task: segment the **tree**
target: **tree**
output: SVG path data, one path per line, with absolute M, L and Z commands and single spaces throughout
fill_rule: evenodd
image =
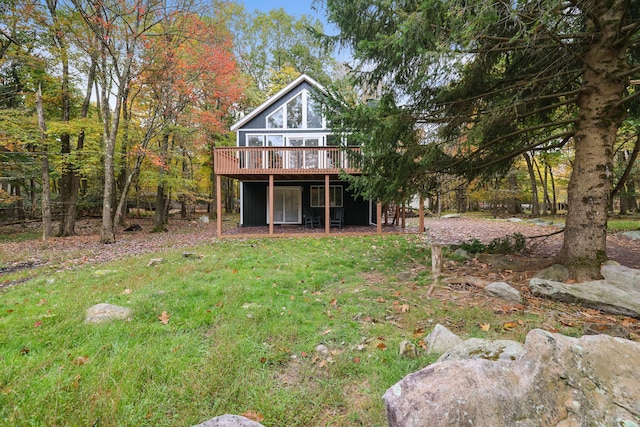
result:
M 95 1 L 71 0 L 99 42 L 98 79 L 101 86 L 100 108 L 103 125 L 104 155 L 104 183 L 101 238 L 102 243 L 115 243 L 114 203 L 115 199 L 115 148 L 120 125 L 122 106 L 128 97 L 131 81 L 136 73 L 134 67 L 138 52 L 145 40 L 144 36 L 157 22 L 157 12 L 167 6 L 162 0 L 117 0 Z M 116 85 L 113 113 L 111 115 L 110 91 L 112 82 Z
M 537 147 L 558 148 L 569 145 L 574 149 L 573 170 L 568 189 L 568 212 L 560 260 L 579 281 L 599 277 L 599 265 L 606 257 L 607 203 L 611 185 L 613 144 L 630 107 L 638 98 L 638 92 L 628 83 L 640 74 L 636 53 L 640 44 L 640 2 L 636 0 L 577 0 L 569 2 L 550 0 L 507 2 L 461 1 L 443 2 L 428 0 L 405 2 L 386 0 L 326 0 L 329 18 L 342 31 L 330 41 L 350 46 L 359 62 L 357 78 L 370 84 L 383 83 L 387 101 L 378 105 L 384 114 L 393 114 L 394 105 L 402 104 L 398 114 L 412 116 L 408 127 L 427 122 L 437 125 L 438 140 L 409 155 L 421 166 L 414 169 L 418 176 L 435 170 L 472 176 L 508 170 L 514 158 Z M 395 146 L 397 140 L 369 141 L 365 153 L 382 145 Z M 384 151 L 390 158 L 397 149 L 391 148 Z M 344 122 L 353 128 L 358 122 Z M 413 174 L 402 181 L 416 178 Z

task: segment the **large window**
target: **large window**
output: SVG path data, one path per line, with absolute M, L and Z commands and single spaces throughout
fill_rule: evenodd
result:
M 266 123 L 267 129 L 319 129 L 323 128 L 323 120 L 321 106 L 311 95 L 307 90 L 301 92 L 283 105 L 267 116 Z
M 273 189 L 274 191 L 274 224 L 299 224 L 302 220 L 302 196 L 301 198 L 302 191 L 300 187 L 275 186 Z M 269 212 L 269 198 L 267 193 L 267 223 L 270 223 Z
M 310 189 L 310 203 L 312 207 L 325 207 L 325 186 L 316 185 L 312 185 Z M 343 186 L 329 186 L 329 195 L 330 207 L 343 207 Z

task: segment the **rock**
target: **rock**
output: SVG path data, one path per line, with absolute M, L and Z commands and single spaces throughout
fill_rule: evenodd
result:
M 507 221 L 511 222 L 515 222 L 515 223 L 519 222 L 523 222 L 524 220 L 520 218 L 514 217 L 512 218 L 508 218 Z
M 460 218 L 462 216 L 459 214 L 447 214 L 442 216 L 441 217 L 441 218 L 446 219 Z
M 418 276 L 418 272 L 415 270 L 409 270 L 407 271 L 399 272 L 397 276 L 400 281 L 408 281 L 415 280 Z
M 412 359 L 416 359 L 417 357 L 417 350 L 414 344 L 407 340 L 403 340 L 400 344 L 399 353 L 400 356 L 405 358 Z
M 457 360 L 480 359 L 493 360 L 491 361 L 501 360 L 505 360 L 509 361 L 516 360 L 524 350 L 524 346 L 517 342 L 509 340 L 488 340 L 477 338 L 472 338 L 465 341 L 443 354 L 436 362 Z
M 536 278 L 532 278 L 529 283 L 530 291 L 535 295 L 566 302 L 577 303 L 581 305 L 614 314 L 618 314 L 640 318 L 640 271 L 610 263 L 604 265 L 600 271 L 606 279 L 575 284 L 568 284 Z
M 564 266 L 559 264 L 555 264 L 546 268 L 535 273 L 536 274 L 532 277 L 559 282 L 563 282 L 569 278 L 570 273 L 568 269 Z
M 469 253 L 463 249 L 459 248 L 454 251 L 454 256 L 459 257 L 457 258 L 462 258 L 466 260 L 470 259 Z
M 622 234 L 626 237 L 633 240 L 640 240 L 640 230 L 633 230 L 635 231 L 631 231 L 623 232 Z
M 193 427 L 264 427 L 263 425 L 257 422 L 251 420 L 242 416 L 226 414 L 221 416 L 216 417 L 199 424 L 192 426 Z
M 86 312 L 85 322 L 95 324 L 106 322 L 113 320 L 126 320 L 130 318 L 132 311 L 130 308 L 104 303 L 99 303 L 87 309 Z
M 512 270 L 517 271 L 522 270 L 524 266 L 522 262 L 510 259 L 506 255 L 494 254 L 480 253 L 476 255 L 476 259 L 480 262 L 485 264 L 489 264 L 498 269 L 505 270 Z
M 522 302 L 522 297 L 519 291 L 514 288 L 505 282 L 495 282 L 490 284 L 485 287 L 485 292 L 492 296 L 496 297 L 501 298 L 508 301 L 519 304 Z
M 431 333 L 427 335 L 424 341 L 427 346 L 427 354 L 441 354 L 456 346 L 462 342 L 462 339 L 450 331 L 445 327 L 437 323 Z
M 573 338 L 534 329 L 527 336 L 523 353 L 513 361 L 465 360 L 436 363 L 406 377 L 386 391 L 384 398 L 389 427 L 448 426 L 472 425 L 477 426 L 593 426 L 597 425 L 636 426 L 640 423 L 640 351 L 640 343 L 602 335 L 596 335 Z
M 162 258 L 153 258 L 151 259 L 150 259 L 147 265 L 148 266 L 154 266 L 160 264 L 164 262 L 164 259 Z
M 640 270 L 629 268 L 621 265 L 615 262 L 606 262 L 601 268 L 601 273 L 603 277 L 607 282 L 622 286 L 627 286 L 640 292 Z
M 208 224 L 210 222 L 210 218 L 208 216 L 204 215 L 199 218 L 199 222 L 203 224 Z
M 318 353 L 324 355 L 328 355 L 329 353 L 329 351 L 326 345 L 320 344 L 315 348 L 316 353 Z

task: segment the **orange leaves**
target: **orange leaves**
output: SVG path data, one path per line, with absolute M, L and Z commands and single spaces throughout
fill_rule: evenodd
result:
M 486 332 L 489 331 L 491 325 L 489 324 L 491 323 L 484 323 L 480 325 L 481 330 Z
M 157 318 L 159 319 L 161 324 L 166 325 L 169 323 L 170 316 L 168 312 L 164 311 L 162 311 L 161 315 Z
M 264 421 L 264 416 L 258 412 L 248 410 L 243 413 L 240 415 L 246 418 L 259 423 L 263 421 Z

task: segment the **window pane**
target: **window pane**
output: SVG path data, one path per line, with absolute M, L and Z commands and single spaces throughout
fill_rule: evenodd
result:
M 319 202 L 319 187 L 317 186 L 311 186 L 310 201 L 311 206 L 314 207 L 318 207 L 322 205 Z
M 317 101 L 315 101 L 311 96 L 307 96 L 307 128 L 322 128 L 322 121 L 321 110 L 320 106 Z
M 248 146 L 263 146 L 264 144 L 264 136 L 262 135 L 251 135 L 249 136 L 248 137 Z
M 275 128 L 279 129 L 283 128 L 283 117 L 284 119 L 283 113 L 284 107 L 281 107 L 269 116 L 267 118 L 267 128 Z
M 287 128 L 302 128 L 302 95 L 300 94 L 287 103 Z
M 279 147 L 284 145 L 284 140 L 282 135 L 268 135 L 268 145 L 271 146 L 275 146 Z

